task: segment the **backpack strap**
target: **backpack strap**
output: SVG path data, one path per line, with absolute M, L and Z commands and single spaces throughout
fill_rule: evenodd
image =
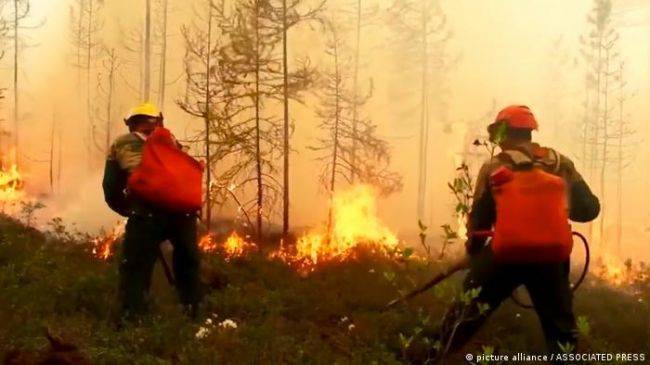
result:
M 524 151 L 516 149 L 508 149 L 510 150 L 505 150 L 498 154 L 498 158 L 503 161 L 505 160 L 511 162 L 515 168 L 524 167 L 530 167 L 534 162 L 533 157 L 529 155 Z
M 561 161 L 560 155 L 554 150 L 550 148 L 544 148 L 540 147 L 539 150 L 542 153 L 533 153 L 532 155 L 527 151 L 523 149 L 511 149 L 502 151 L 498 156 L 502 161 L 507 161 L 513 164 L 515 168 L 529 168 L 534 165 L 543 166 L 548 171 L 554 174 L 559 173 Z

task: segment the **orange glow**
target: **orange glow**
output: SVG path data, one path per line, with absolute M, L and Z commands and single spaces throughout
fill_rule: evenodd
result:
M 101 235 L 97 237 L 92 240 L 93 246 L 92 252 L 93 256 L 103 260 L 107 260 L 112 257 L 115 253 L 116 249 L 117 241 L 124 233 L 126 225 L 126 220 L 123 220 L 113 227 L 113 229 L 107 234 Z
M 200 250 L 206 252 L 211 252 L 216 250 L 217 248 L 217 243 L 216 243 L 213 235 L 209 233 L 205 235 L 204 235 L 199 241 L 198 245 Z
M 619 259 L 613 255 L 601 253 L 596 260 L 596 266 L 594 272 L 599 279 L 613 286 L 621 287 L 622 286 L 626 286 L 634 282 L 636 276 L 632 267 Z
M 21 189 L 23 184 L 22 178 L 19 172 L 16 164 L 12 164 L 7 170 L 0 169 L 0 202 L 4 203 L 16 201 L 22 197 L 23 193 Z
M 317 264 L 334 261 L 343 261 L 353 257 L 355 248 L 361 245 L 370 246 L 378 251 L 387 252 L 396 248 L 399 242 L 396 236 L 386 227 L 381 223 L 376 214 L 376 191 L 369 185 L 358 185 L 336 194 L 332 200 L 332 217 L 331 232 L 328 238 L 327 227 L 322 227 L 309 232 L 301 236 L 297 239 L 295 247 L 289 247 L 282 244 L 279 250 L 271 254 L 271 257 L 277 258 L 299 269 L 299 271 L 307 272 L 315 270 Z
M 244 257 L 250 253 L 257 250 L 257 245 L 247 241 L 243 238 L 235 231 L 233 231 L 222 244 L 218 244 L 213 234 L 207 234 L 202 237 L 199 242 L 199 248 L 205 252 L 213 252 L 218 251 L 222 253 L 226 261 L 228 261 L 234 258 Z

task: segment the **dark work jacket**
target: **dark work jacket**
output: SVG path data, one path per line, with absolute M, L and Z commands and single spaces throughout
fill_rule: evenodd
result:
M 512 167 L 514 163 L 505 154 L 500 154 L 483 164 L 477 177 L 473 203 L 468 217 L 467 230 L 468 234 L 467 251 L 471 254 L 478 252 L 485 243 L 485 238 L 475 238 L 470 234 L 476 231 L 491 230 L 496 220 L 496 211 L 495 202 L 489 184 L 489 177 L 497 169 L 502 166 Z M 541 159 L 546 171 L 564 178 L 567 184 L 569 205 L 569 219 L 576 222 L 589 222 L 596 218 L 600 211 L 600 204 L 598 199 L 592 192 L 569 158 L 553 151 Z M 541 148 L 538 144 L 527 142 L 516 146 L 516 150 L 523 152 L 529 156 L 533 156 L 533 150 Z

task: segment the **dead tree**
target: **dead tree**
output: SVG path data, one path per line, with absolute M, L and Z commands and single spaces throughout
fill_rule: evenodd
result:
M 234 90 L 235 68 L 226 54 L 229 44 L 227 34 L 232 28 L 232 16 L 226 13 L 223 1 L 205 0 L 205 6 L 196 12 L 196 22 L 182 28 L 186 54 L 184 58 L 186 86 L 186 91 L 182 100 L 176 102 L 186 113 L 203 121 L 204 125 L 203 131 L 190 139 L 205 150 L 206 165 L 206 203 L 205 214 L 209 230 L 210 226 L 212 208 L 215 202 L 223 202 L 241 174 L 251 164 L 245 152 L 250 150 L 251 146 L 245 143 L 252 129 L 239 120 L 242 114 L 248 111 L 250 107 L 240 105 L 237 95 L 238 90 Z
M 290 131 L 289 102 L 290 98 L 289 83 L 288 37 L 288 33 L 290 29 L 302 22 L 315 20 L 319 13 L 322 9 L 324 1 L 314 8 L 303 9 L 305 0 L 292 0 L 289 2 L 282 0 L 279 17 L 279 26 L 282 37 L 282 61 L 283 83 L 283 195 L 283 236 L 286 237 L 289 229 L 289 165 L 290 143 Z
M 93 126 L 93 136 L 95 136 L 103 134 L 104 138 L 103 145 L 96 139 L 94 139 L 95 145 L 103 154 L 107 154 L 111 144 L 114 113 L 117 90 L 117 79 L 121 61 L 115 48 L 104 48 L 101 63 L 101 70 L 97 77 L 97 100 L 104 104 L 97 107 L 96 114 L 103 125 L 102 130 L 98 130 L 97 124 Z
M 143 101 L 150 101 L 151 83 L 151 55 L 152 51 L 151 22 L 151 0 L 145 0 L 145 11 L 144 34 L 144 40 L 143 49 L 144 53 L 143 70 Z
M 636 139 L 636 131 L 633 127 L 625 108 L 625 104 L 632 95 L 626 89 L 627 83 L 624 77 L 624 64 L 621 62 L 618 67 L 616 79 L 616 89 L 617 117 L 614 129 L 616 142 L 615 151 L 613 158 L 615 164 L 616 180 L 617 219 L 616 228 L 616 247 L 617 253 L 622 254 L 623 220 L 623 207 L 624 203 L 623 190 L 623 175 L 624 171 L 631 163 L 635 155 L 634 150 L 638 143 Z
M 319 95 L 320 105 L 317 114 L 321 122 L 319 127 L 327 134 L 309 148 L 321 154 L 317 159 L 323 163 L 321 180 L 328 190 L 330 198 L 330 208 L 328 216 L 328 227 L 331 228 L 332 220 L 332 207 L 331 200 L 340 179 L 349 184 L 353 184 L 355 176 L 359 181 L 377 186 L 383 194 L 389 194 L 402 188 L 401 176 L 389 170 L 390 150 L 388 143 L 377 136 L 376 126 L 371 120 L 358 116 L 355 121 L 355 109 L 360 111 L 371 95 L 370 93 L 361 97 L 345 81 L 349 79 L 350 61 L 341 55 L 342 41 L 337 29 L 331 22 L 327 22 L 330 35 L 326 52 L 331 60 L 331 67 L 324 75 Z
M 250 143 L 254 147 L 249 152 L 253 161 L 250 181 L 255 185 L 256 197 L 250 202 L 255 210 L 257 238 L 261 242 L 263 218 L 271 219 L 274 207 L 274 202 L 280 195 L 280 185 L 273 175 L 278 171 L 275 162 L 279 151 L 283 151 L 283 126 L 269 110 L 263 108 L 267 104 L 283 102 L 284 89 L 282 59 L 277 54 L 282 41 L 282 32 L 278 31 L 277 22 L 277 9 L 267 0 L 244 0 L 236 4 L 234 26 L 229 35 L 230 45 L 227 56 L 234 67 L 233 79 L 229 82 L 246 101 L 240 100 L 251 107 L 252 113 L 248 118 L 244 117 L 243 122 L 251 126 L 253 132 L 246 143 Z M 314 72 L 308 61 L 299 62 L 294 71 L 288 73 L 287 91 L 289 98 L 299 100 L 300 92 L 311 84 Z
M 590 25 L 590 29 L 586 36 L 581 37 L 582 53 L 587 67 L 586 82 L 585 116 L 583 122 L 581 140 L 583 148 L 582 157 L 583 162 L 591 178 L 598 179 L 598 186 L 599 197 L 602 202 L 599 222 L 599 240 L 604 243 L 605 223 L 607 218 L 606 203 L 606 185 L 608 166 L 612 161 L 611 151 L 612 145 L 615 141 L 615 134 L 612 130 L 615 122 L 612 103 L 613 83 L 617 75 L 616 68 L 620 57 L 616 49 L 619 37 L 612 23 L 611 15 L 612 5 L 610 0 L 595 0 L 594 5 L 587 19 Z M 593 224 L 590 224 L 590 235 L 593 235 Z
M 0 119 L 0 169 L 4 168 L 3 167 L 4 154 L 3 147 L 3 139 L 9 134 L 7 129 L 4 125 L 4 119 Z M 7 36 L 10 30 L 9 23 L 4 16 L 0 16 L 0 39 L 4 40 Z M 6 87 L 0 87 L 0 100 L 5 100 Z M 0 14 L 4 14 L 6 3 L 4 2 L 0 2 Z M 1 48 L 0 53 L 0 60 L 4 59 L 5 54 L 5 50 Z
M 72 38 L 72 43 L 74 50 L 75 58 L 73 65 L 78 69 L 77 78 L 77 86 L 79 90 L 85 89 L 85 112 L 87 120 L 86 131 L 86 151 L 89 164 L 91 163 L 93 154 L 93 141 L 97 138 L 94 134 L 95 127 L 94 117 L 95 111 L 92 102 L 94 98 L 91 89 L 94 83 L 91 81 L 95 62 L 101 51 L 100 33 L 103 27 L 103 23 L 99 17 L 99 14 L 103 6 L 103 1 L 99 0 L 76 0 L 75 5 L 70 8 L 70 19 Z M 82 87 L 81 80 L 81 75 L 82 71 L 85 77 L 85 87 Z
M 40 26 L 41 25 L 27 25 L 22 22 L 29 16 L 31 9 L 30 0 L 11 0 L 12 8 L 11 19 L 8 25 L 9 32 L 12 36 L 13 46 L 13 60 L 12 64 L 13 78 L 13 94 L 14 98 L 13 113 L 14 124 L 13 139 L 13 145 L 16 157 L 16 163 L 19 164 L 19 156 L 21 155 L 19 149 L 19 120 L 20 116 L 19 107 L 19 95 L 18 91 L 19 87 L 19 54 L 21 50 L 21 30 L 28 29 Z
M 167 63 L 167 53 L 168 23 L 168 0 L 160 0 L 160 14 L 161 22 L 158 37 L 160 41 L 159 64 L 158 104 L 160 108 L 164 110 L 165 98 Z
M 446 91 L 444 87 L 444 73 L 453 63 L 448 54 L 447 45 L 451 35 L 446 16 L 440 6 L 439 1 L 415 0 L 395 0 L 388 13 L 388 21 L 395 34 L 394 41 L 395 51 L 399 53 L 400 83 L 403 84 L 405 78 L 419 84 L 419 102 L 406 113 L 419 113 L 418 184 L 417 211 L 418 220 L 424 220 L 428 188 L 427 184 L 430 125 L 432 111 L 436 111 L 439 119 L 445 119 L 445 103 L 442 97 Z

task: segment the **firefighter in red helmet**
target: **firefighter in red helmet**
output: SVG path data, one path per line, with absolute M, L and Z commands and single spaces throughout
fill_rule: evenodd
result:
M 570 230 L 567 220 L 587 222 L 596 218 L 600 210 L 600 203 L 569 159 L 553 150 L 532 142 L 532 131 L 538 129 L 537 120 L 529 108 L 522 105 L 511 105 L 500 111 L 494 121 L 487 127 L 491 141 L 499 145 L 502 152 L 483 164 L 477 177 L 473 203 L 468 218 L 468 239 L 466 249 L 470 259 L 470 269 L 463 283 L 464 293 L 473 291 L 477 294 L 468 301 L 454 303 L 443 318 L 439 327 L 425 331 L 426 335 L 449 350 L 458 349 L 469 340 L 496 308 L 519 286 L 526 286 L 540 321 L 549 351 L 555 353 L 574 348 L 577 341 L 575 319 L 572 307 L 572 293 L 568 275 L 569 271 L 568 257 L 563 256 L 555 260 L 536 259 L 534 254 L 526 260 L 500 260 L 495 252 L 498 226 L 506 217 L 502 207 L 508 203 L 499 200 L 504 191 L 498 181 L 504 170 L 512 177 L 512 171 L 530 172 L 529 177 L 535 169 L 551 179 L 562 180 L 565 188 L 563 201 L 569 206 L 556 209 L 559 215 L 563 214 L 566 229 Z M 412 346 L 409 356 L 412 362 L 418 363 L 441 355 L 436 349 Z M 473 235 L 474 232 L 494 230 L 494 239 L 489 239 L 484 235 Z M 516 222 L 524 230 L 534 231 L 529 221 Z M 526 194 L 542 194 L 542 191 L 534 191 Z M 541 200 L 541 205 L 554 203 Z

